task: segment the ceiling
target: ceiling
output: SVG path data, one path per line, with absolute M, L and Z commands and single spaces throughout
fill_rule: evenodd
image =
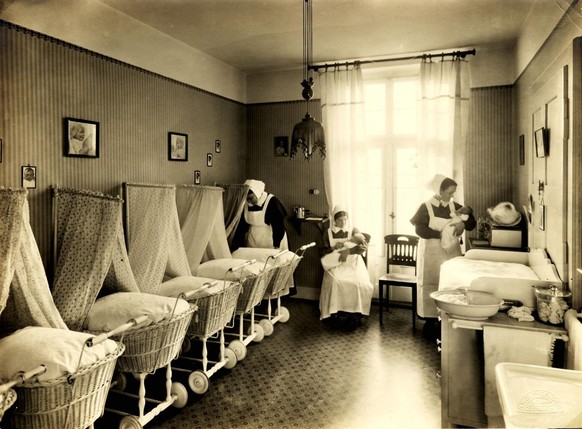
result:
M 381 57 L 492 45 L 514 46 L 523 23 L 536 0 L 313 0 L 313 63 Z M 120 11 L 139 21 L 246 73 L 281 70 L 300 67 L 302 62 L 302 22 L 303 0 L 99 0 L 105 4 Z

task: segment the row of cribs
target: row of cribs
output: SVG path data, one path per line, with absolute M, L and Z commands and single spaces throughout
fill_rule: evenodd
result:
M 274 322 L 287 320 L 289 316 L 280 301 L 304 252 L 311 244 L 302 247 L 296 252 L 258 251 L 256 259 L 222 258 L 199 263 L 196 270 L 181 274 L 169 257 L 155 245 L 163 242 L 174 252 L 183 239 L 168 224 L 168 213 L 175 218 L 175 196 L 172 185 L 140 187 L 140 191 L 162 195 L 157 201 L 165 207 L 157 224 L 138 210 L 132 224 L 132 234 L 146 251 L 140 253 L 130 246 L 123 227 L 121 198 L 107 196 L 96 192 L 55 187 L 53 191 L 55 239 L 55 278 L 50 288 L 29 223 L 27 190 L 0 187 L 0 206 L 3 216 L 0 240 L 7 245 L 1 260 L 0 320 L 4 335 L 0 342 L 0 378 L 0 416 L 6 412 L 3 423 L 14 428 L 63 429 L 92 427 L 106 410 L 121 416 L 119 428 L 142 428 L 169 406 L 182 407 L 187 403 L 188 389 L 173 378 L 175 373 L 187 373 L 189 389 L 200 395 L 208 389 L 210 377 L 223 367 L 231 368 L 246 355 L 246 345 L 271 333 Z M 131 409 L 111 409 L 105 404 L 122 402 L 106 400 L 113 395 L 121 395 L 137 402 Z M 146 393 L 146 377 L 160 385 L 164 395 L 149 398 Z M 269 301 L 268 314 L 255 317 L 254 308 L 263 300 Z M 219 346 L 218 358 L 210 357 L 205 344 L 214 340 Z M 157 237 L 147 238 L 148 231 L 164 231 L 165 241 Z M 160 285 L 144 292 L 139 286 L 157 281 Z M 128 390 L 132 378 L 138 381 L 137 393 Z M 152 275 L 160 265 L 164 275 Z M 271 300 L 276 301 L 276 311 L 271 314 Z M 172 270 L 177 274 L 168 279 L 167 273 Z M 192 346 L 195 341 L 202 344 L 201 348 Z M 232 332 L 232 341 L 224 339 Z M 217 266 L 224 271 L 216 275 Z

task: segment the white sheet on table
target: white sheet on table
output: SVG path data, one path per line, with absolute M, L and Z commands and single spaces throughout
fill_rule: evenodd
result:
M 439 290 L 448 289 L 453 289 L 461 287 L 468 287 L 475 278 L 482 277 L 489 277 L 512 278 L 538 280 L 536 273 L 527 265 L 515 263 L 468 259 L 461 256 L 453 258 L 444 262 L 441 266 L 439 285 Z

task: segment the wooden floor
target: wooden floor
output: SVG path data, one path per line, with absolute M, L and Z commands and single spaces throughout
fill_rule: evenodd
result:
M 317 302 L 287 298 L 283 305 L 291 312 L 288 323 L 277 323 L 272 335 L 264 338 L 262 342 L 249 344 L 247 356 L 232 369 L 222 369 L 211 377 L 208 391 L 203 396 L 189 392 L 189 403 L 182 409 L 168 408 L 145 426 L 158 429 L 293 428 L 347 429 L 394 428 L 440 428 L 440 388 L 437 374 L 440 359 L 435 344 L 424 338 L 421 331 L 423 322 L 418 323 L 416 335 L 412 335 L 410 309 L 392 308 L 384 316 L 384 324 L 381 328 L 378 322 L 377 305 L 372 305 L 372 313 L 359 327 L 320 322 Z M 120 416 L 107 413 L 94 425 L 98 429 L 118 427 Z M 130 402 L 131 414 L 137 414 L 137 399 Z M 175 372 L 174 380 L 183 382 L 187 387 L 187 381 Z M 108 402 L 118 405 L 120 400 L 111 395 Z M 156 386 L 161 385 L 156 375 L 149 379 Z

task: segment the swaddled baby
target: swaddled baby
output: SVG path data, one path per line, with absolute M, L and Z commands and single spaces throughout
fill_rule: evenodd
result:
M 441 247 L 446 250 L 449 250 L 455 247 L 458 243 L 459 237 L 454 235 L 455 229 L 455 225 L 460 222 L 465 221 L 469 219 L 469 215 L 472 214 L 472 209 L 469 207 L 463 206 L 453 213 L 453 215 L 442 231 L 441 236 Z

